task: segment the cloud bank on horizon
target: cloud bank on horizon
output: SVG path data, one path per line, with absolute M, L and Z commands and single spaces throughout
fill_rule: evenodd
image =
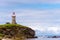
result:
M 0 19 L 0 24 L 2 24 L 6 22 L 11 22 L 11 16 L 12 12 L 16 12 L 17 18 L 17 23 L 21 23 L 20 24 L 28 26 L 35 30 L 39 30 L 43 32 L 47 32 L 46 31 L 49 32 L 59 34 L 60 28 L 59 30 L 60 26 L 60 0 L 0 0 L 0 17 L 1 21 Z M 49 31 L 47 31 L 47 30 L 48 30 Z

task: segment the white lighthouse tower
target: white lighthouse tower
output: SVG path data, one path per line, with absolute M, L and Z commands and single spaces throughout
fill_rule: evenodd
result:
M 16 24 L 16 17 L 15 12 L 13 12 L 12 17 L 12 24 Z

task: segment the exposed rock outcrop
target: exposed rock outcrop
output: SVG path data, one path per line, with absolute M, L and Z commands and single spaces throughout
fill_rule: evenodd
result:
M 20 37 L 22 33 L 26 38 L 34 38 L 35 36 L 35 31 L 30 28 L 29 28 L 25 26 L 19 25 L 17 27 L 17 24 L 13 25 L 14 24 L 7 24 L 3 26 L 5 26 L 6 27 L 1 27 L 0 29 L 0 33 L 3 34 L 4 38 L 7 34 L 7 37 L 12 37 L 17 36 L 17 33 Z

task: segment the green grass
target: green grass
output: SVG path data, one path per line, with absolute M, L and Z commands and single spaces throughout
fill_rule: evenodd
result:
M 3 37 L 5 35 L 1 33 L 0 32 L 0 37 Z
M 0 24 L 0 29 L 3 28 L 9 29 L 14 27 L 21 28 L 27 28 L 29 27 L 18 24 L 2 24 L 1 26 Z M 21 31 L 22 33 L 23 34 L 20 34 L 16 35 L 20 37 L 15 39 L 19 39 L 17 40 L 21 39 L 22 36 L 25 37 L 25 35 L 23 33 L 28 31 L 27 30 Z M 1 33 L 0 32 L 0 37 L 3 37 L 5 35 Z M 13 30 L 15 30 L 14 28 Z M 18 30 L 19 30 L 19 29 L 18 28 Z M 25 38 L 23 38 L 23 39 L 24 39 Z
M 27 28 L 28 28 L 28 27 L 18 24 L 2 24 L 4 25 L 0 25 L 0 28 L 7 28 L 16 27 Z

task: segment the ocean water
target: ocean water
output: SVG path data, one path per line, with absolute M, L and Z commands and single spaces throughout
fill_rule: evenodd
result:
M 28 40 L 60 40 L 60 38 L 42 38 L 41 37 L 37 38 L 27 39 Z

